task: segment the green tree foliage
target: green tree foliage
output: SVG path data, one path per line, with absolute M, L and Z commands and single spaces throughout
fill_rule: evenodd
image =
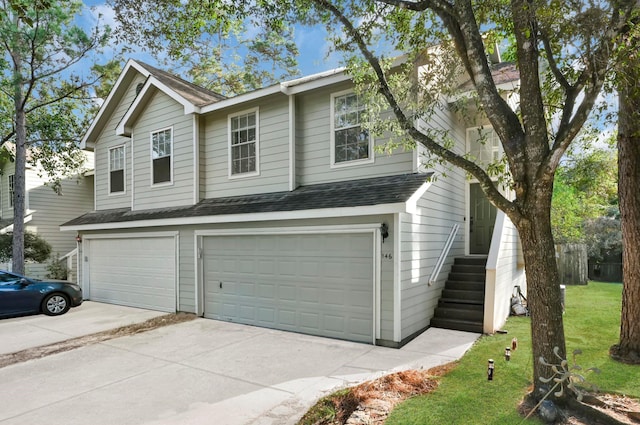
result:
M 431 153 L 429 165 L 444 163 L 461 168 L 478 181 L 490 201 L 507 215 L 518 229 L 523 246 L 532 322 L 534 394 L 540 395 L 541 377 L 551 376 L 552 371 L 537 360 L 541 357 L 553 359 L 555 347 L 563 358 L 566 354 L 559 283 L 550 219 L 553 179 L 562 157 L 581 130 L 598 97 L 609 69 L 611 54 L 637 2 L 632 0 L 609 2 L 574 2 L 527 0 L 473 2 L 460 0 L 293 0 L 241 2 L 232 3 L 212 1 L 199 8 L 191 1 L 169 0 L 151 1 L 137 0 L 131 16 L 122 21 L 134 24 L 151 22 L 155 33 L 168 37 L 188 29 L 226 31 L 250 20 L 266 32 L 289 27 L 293 23 L 324 26 L 335 49 L 343 54 L 349 72 L 368 104 L 373 133 L 384 132 L 393 136 L 386 149 L 422 147 Z M 467 79 L 476 95 L 472 105 L 488 120 L 500 139 L 505 157 L 483 164 L 453 149 L 452 134 L 432 124 L 431 118 L 452 99 L 461 99 L 459 83 Z M 485 43 L 508 34 L 515 37 L 515 56 L 520 74 L 519 97 L 523 100 L 515 111 L 494 81 Z M 493 177 L 508 168 L 507 182 L 515 197 L 506 196 Z M 173 9 L 178 13 L 162 15 L 160 20 L 152 12 L 155 7 L 165 10 Z M 188 40 L 187 49 L 193 38 L 174 37 L 173 48 Z M 400 64 L 393 59 L 399 52 L 407 53 Z M 416 74 L 416 65 L 421 65 L 421 73 Z M 488 36 L 482 28 L 492 28 Z
M 41 263 L 46 261 L 50 257 L 52 250 L 51 245 L 42 237 L 32 232 L 27 231 L 24 235 L 25 255 L 25 260 Z M 13 236 L 11 232 L 0 235 L 0 262 L 6 262 L 11 260 L 13 248 Z
M 553 235 L 556 243 L 587 243 L 589 257 L 600 261 L 606 256 L 621 252 L 621 238 L 618 205 L 617 186 L 617 160 L 615 151 L 608 149 L 598 149 L 593 147 L 589 150 L 569 154 L 558 169 L 554 185 L 551 215 Z
M 80 1 L 25 0 L 0 0 L 0 37 L 3 55 L 0 59 L 0 133 L 0 144 L 12 143 L 15 163 L 14 194 L 14 216 L 13 269 L 20 274 L 24 269 L 24 254 L 25 170 L 28 156 L 31 163 L 38 166 L 51 179 L 55 190 L 60 178 L 71 170 L 75 170 L 84 161 L 78 150 L 77 143 L 86 126 L 86 117 L 84 113 L 90 105 L 90 87 L 96 80 L 97 76 L 74 72 L 74 67 L 106 43 L 109 36 L 109 30 L 98 25 L 88 32 L 73 22 L 83 5 Z
M 121 25 L 117 34 L 119 39 L 145 47 L 155 54 L 162 52 L 167 54 L 170 60 L 167 64 L 176 73 L 186 69 L 187 76 L 197 84 L 227 96 L 238 94 L 273 84 L 298 74 L 296 57 L 299 51 L 294 41 L 293 25 L 283 19 L 267 27 L 260 21 L 262 15 L 245 14 L 248 4 L 243 1 L 231 2 L 188 0 L 109 0 Z

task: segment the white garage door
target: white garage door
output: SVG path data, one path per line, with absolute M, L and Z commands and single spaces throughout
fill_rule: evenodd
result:
M 137 238 L 89 239 L 89 293 L 84 295 L 91 300 L 163 311 L 176 312 L 175 241 L 173 237 L 145 237 Z
M 206 317 L 266 327 L 369 343 L 373 342 L 373 290 L 374 286 L 373 259 L 373 235 L 369 233 L 348 234 L 265 235 L 245 236 L 204 236 L 204 308 Z

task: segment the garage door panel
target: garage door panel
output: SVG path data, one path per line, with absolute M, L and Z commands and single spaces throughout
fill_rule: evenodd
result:
M 134 238 L 92 239 L 88 241 L 90 257 L 89 270 L 89 291 L 88 295 L 91 300 L 171 312 L 175 311 L 176 300 L 175 279 L 175 241 L 173 237 L 163 237 L 145 238 Z
M 373 237 L 371 233 L 362 234 L 219 236 L 204 237 L 204 294 L 205 316 L 255 325 L 366 342 L 372 342 L 373 324 Z M 241 281 L 242 290 L 235 287 Z M 221 280 L 224 287 L 218 287 Z

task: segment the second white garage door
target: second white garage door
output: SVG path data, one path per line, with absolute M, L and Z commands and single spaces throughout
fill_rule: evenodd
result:
M 86 241 L 89 245 L 89 293 L 84 295 L 91 300 L 135 307 L 171 312 L 176 311 L 176 274 L 175 237 L 137 237 L 129 238 L 92 239 Z
M 203 241 L 204 255 L 204 311 L 206 317 L 266 327 L 369 343 L 373 343 L 374 270 L 373 237 L 372 233 L 359 233 L 347 234 L 324 234 L 232 236 L 206 236 Z

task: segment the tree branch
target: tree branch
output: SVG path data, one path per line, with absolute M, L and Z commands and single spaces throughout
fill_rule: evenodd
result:
M 389 86 L 382 68 L 378 60 L 369 49 L 358 31 L 351 22 L 343 13 L 327 0 L 313 0 L 315 4 L 331 13 L 343 26 L 369 64 L 376 75 L 378 82 L 378 90 L 386 99 L 400 125 L 412 138 L 426 147 L 429 151 L 452 164 L 461 168 L 473 175 L 480 183 L 488 197 L 497 207 L 506 212 L 512 217 L 519 217 L 519 212 L 514 204 L 505 198 L 498 190 L 488 174 L 478 165 L 440 145 L 430 137 L 418 130 L 404 112 L 396 100 Z

